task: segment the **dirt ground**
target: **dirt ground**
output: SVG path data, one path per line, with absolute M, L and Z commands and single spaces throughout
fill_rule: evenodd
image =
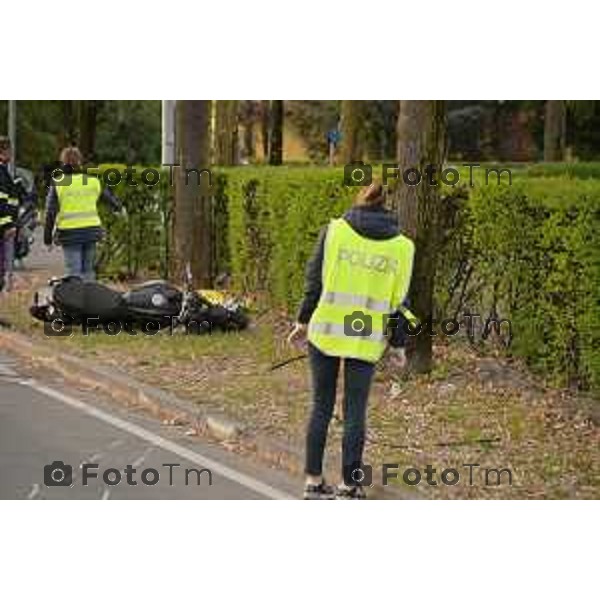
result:
M 592 420 L 586 404 L 570 391 L 547 388 L 517 363 L 498 356 L 483 356 L 458 339 L 435 347 L 435 369 L 430 375 L 405 378 L 383 366 L 378 369 L 370 400 L 368 435 L 365 460 L 373 466 L 373 482 L 381 483 L 384 464 L 399 466 L 386 469 L 398 476 L 388 482 L 423 497 L 442 498 L 600 498 L 600 429 Z M 18 330 L 61 352 L 69 352 L 118 369 L 206 408 L 218 410 L 257 432 L 302 452 L 304 431 L 311 400 L 307 360 L 298 360 L 272 372 L 270 366 L 297 353 L 283 344 L 288 322 L 282 315 L 267 314 L 254 321 L 252 328 L 244 333 L 201 336 L 171 335 L 166 331 L 153 336 L 106 335 L 100 332 L 85 337 L 77 330 L 71 337 L 49 338 L 27 312 L 34 289 L 48 277 L 42 269 L 22 274 L 18 290 L 0 297 L 0 316 Z M 330 465 L 338 461 L 343 419 L 339 407 L 331 428 Z M 418 485 L 408 485 L 416 479 L 416 468 L 422 477 Z M 426 478 L 427 465 L 436 470 Z

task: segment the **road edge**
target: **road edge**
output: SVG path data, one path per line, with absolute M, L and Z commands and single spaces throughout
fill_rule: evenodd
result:
M 148 385 L 123 372 L 117 372 L 104 366 L 90 364 L 88 360 L 63 352 L 59 354 L 36 343 L 34 339 L 12 329 L 1 327 L 0 332 L 0 349 L 8 353 L 34 362 L 61 376 L 70 384 L 99 390 L 109 395 L 113 401 L 123 404 L 128 408 L 140 408 L 167 425 L 181 425 L 189 427 L 198 435 L 207 435 L 232 450 L 238 445 L 252 452 L 275 468 L 282 468 L 294 475 L 302 475 L 304 467 L 302 454 L 289 446 L 257 434 L 248 427 L 225 416 L 206 411 L 166 390 Z M 418 499 L 419 497 L 391 488 L 377 486 L 370 495 L 374 498 Z

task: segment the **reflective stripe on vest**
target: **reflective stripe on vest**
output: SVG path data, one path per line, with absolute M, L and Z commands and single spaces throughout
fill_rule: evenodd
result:
M 101 192 L 100 182 L 97 178 L 86 176 L 85 180 L 82 174 L 73 174 L 69 185 L 56 186 L 59 203 L 59 210 L 56 225 L 58 229 L 74 229 L 96 227 L 101 225 L 96 205 Z
M 371 362 L 379 360 L 385 348 L 387 317 L 393 307 L 400 306 L 408 289 L 412 268 L 414 249 L 412 241 L 402 235 L 386 240 L 372 240 L 359 235 L 344 219 L 336 219 L 329 224 L 326 237 L 322 271 L 322 294 L 308 326 L 308 340 L 327 355 L 356 358 Z M 403 314 L 413 314 L 402 307 Z
M 8 193 L 4 192 L 0 192 L 0 199 L 5 200 L 7 205 L 13 206 L 18 205 L 18 199 L 11 197 Z M 0 227 L 10 224 L 14 222 L 14 217 L 11 215 L 6 215 L 1 217 L 0 218 Z
M 87 211 L 85 212 L 77 212 L 67 213 L 62 215 L 62 220 L 64 221 L 80 219 L 86 219 L 93 218 L 97 216 L 97 211 Z
M 11 196 L 7 193 L 4 192 L 0 192 L 0 197 L 1 199 L 5 199 L 8 204 L 12 206 L 18 206 L 19 202 L 19 199 L 15 197 Z
M 389 312 L 390 306 L 389 301 L 381 301 L 370 297 L 357 294 L 341 292 L 335 292 L 329 291 L 323 294 L 322 301 L 327 303 L 350 307 L 367 309 L 384 313 Z
M 311 328 L 312 332 L 344 339 L 351 334 L 347 333 L 353 331 L 352 323 L 350 323 L 343 325 L 331 323 L 327 322 L 328 323 L 312 323 Z M 360 343 L 365 342 L 375 342 L 379 344 L 385 340 L 385 335 L 381 332 L 372 332 L 367 335 L 358 335 L 358 327 L 357 330 L 356 340 Z M 358 326 L 362 328 L 363 324 Z

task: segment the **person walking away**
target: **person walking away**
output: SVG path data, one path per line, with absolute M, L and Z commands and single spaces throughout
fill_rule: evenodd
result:
M 97 207 L 99 198 L 107 202 L 113 211 L 118 212 L 122 205 L 107 186 L 103 191 L 99 178 L 81 172 L 82 156 L 78 148 L 72 146 L 62 149 L 59 159 L 65 174 L 61 182 L 55 179 L 49 185 L 46 204 L 46 216 L 44 234 L 44 242 L 50 251 L 54 240 L 63 248 L 65 271 L 66 275 L 78 276 L 87 281 L 95 281 L 95 267 L 96 243 L 103 238 L 104 233 Z
M 305 295 L 293 330 L 288 337 L 289 342 L 298 343 L 307 336 L 310 368 L 312 376 L 312 408 L 306 438 L 305 482 L 304 499 L 362 499 L 366 497 L 361 481 L 367 402 L 375 365 L 390 345 L 389 357 L 394 367 L 401 368 L 405 364 L 403 326 L 387 327 L 389 317 L 415 318 L 403 305 L 410 285 L 414 252 L 414 243 L 400 232 L 394 214 L 385 208 L 385 194 L 381 184 L 374 183 L 360 191 L 355 200 L 355 206 L 340 218 L 332 220 L 321 232 L 313 256 L 307 265 Z M 344 425 L 342 448 L 342 481 L 337 490 L 323 480 L 322 469 L 328 429 L 335 406 L 338 375 L 342 360 L 344 364 L 344 388 L 343 403 Z
M 11 290 L 14 256 L 14 244 L 16 228 L 16 221 L 20 203 L 25 194 L 24 188 L 13 180 L 8 168 L 11 158 L 11 144 L 9 139 L 5 137 L 0 137 L 0 289 L 7 291 Z

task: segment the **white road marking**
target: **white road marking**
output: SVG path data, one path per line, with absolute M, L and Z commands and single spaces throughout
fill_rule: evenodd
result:
M 120 418 L 59 391 L 48 387 L 31 379 L 18 382 L 45 395 L 60 401 L 89 415 L 140 438 L 162 449 L 173 453 L 191 462 L 207 468 L 240 485 L 270 499 L 294 499 L 292 496 L 241 472 L 220 463 L 201 454 L 162 437 L 142 427 Z
M 137 468 L 142 465 L 145 460 L 152 450 L 152 447 L 150 447 L 145 450 L 144 451 L 142 455 L 134 461 L 132 463 L 132 467 Z
M 28 500 L 32 500 L 36 498 L 40 491 L 40 485 L 36 483 L 36 484 L 33 485 L 31 490 L 27 497 Z
M 104 455 L 101 453 L 95 453 L 90 456 L 83 459 L 80 463 L 80 468 L 82 467 L 84 463 L 95 463 L 98 459 L 102 457 Z

